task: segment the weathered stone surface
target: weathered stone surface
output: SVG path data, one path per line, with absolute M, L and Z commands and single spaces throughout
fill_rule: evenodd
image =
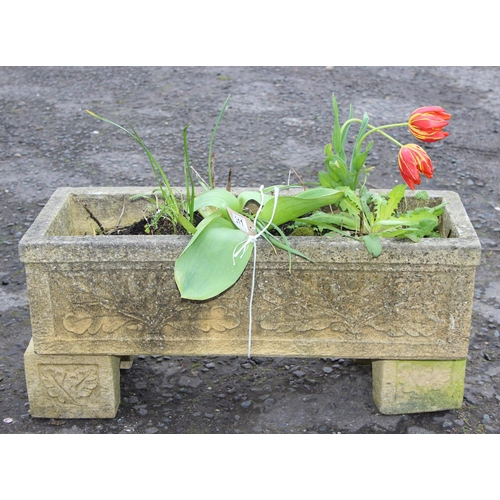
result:
M 26 377 L 31 416 L 43 418 L 112 418 L 116 416 L 120 401 L 120 358 L 113 356 L 92 356 L 40 355 L 36 354 L 31 341 L 24 355 Z
M 374 402 L 381 413 L 388 414 L 413 413 L 454 409 L 461 408 L 464 394 L 464 383 L 466 359 L 452 361 L 380 360 L 372 361 L 373 393 Z
M 252 356 L 326 356 L 374 359 L 457 359 L 467 357 L 475 270 L 480 258 L 480 244 L 456 193 L 430 191 L 430 203 L 448 202 L 442 230 L 449 238 L 423 240 L 417 244 L 403 241 L 384 241 L 384 250 L 378 258 L 372 258 L 360 243 L 347 239 L 303 237 L 290 238 L 292 245 L 316 263 L 294 257 L 290 274 L 286 252 L 275 253 L 266 242 L 259 242 L 257 252 L 256 293 L 253 307 Z M 84 202 L 107 228 L 114 227 L 122 215 L 122 224 L 140 218 L 144 208 L 144 201 L 130 201 L 130 195 L 149 191 L 143 188 L 61 188 L 55 193 L 20 243 L 20 254 L 26 268 L 34 344 L 39 354 L 91 354 L 114 355 L 158 354 L 181 355 L 245 355 L 247 351 L 251 272 L 250 265 L 236 285 L 213 300 L 202 302 L 181 300 L 173 278 L 174 263 L 190 238 L 182 236 L 93 236 L 96 226 L 83 207 Z M 410 195 L 409 204 L 417 203 Z

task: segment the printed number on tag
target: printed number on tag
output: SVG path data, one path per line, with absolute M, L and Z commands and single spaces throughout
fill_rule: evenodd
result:
M 235 225 L 237 227 L 247 235 L 255 235 L 255 227 L 252 221 L 248 218 L 243 215 L 238 213 L 227 207 L 227 210 L 230 216 L 232 221 Z

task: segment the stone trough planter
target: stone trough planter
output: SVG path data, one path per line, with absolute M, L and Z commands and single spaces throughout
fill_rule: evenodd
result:
M 202 302 L 181 299 L 172 275 L 175 261 L 189 240 L 188 236 L 94 236 L 97 227 L 84 208 L 84 203 L 106 228 L 127 224 L 142 218 L 145 201 L 130 201 L 130 195 L 147 192 L 149 188 L 58 188 L 20 243 L 20 258 L 25 265 L 32 326 L 32 340 L 24 356 L 31 416 L 47 418 L 113 418 L 120 403 L 119 368 L 129 367 L 134 355 L 147 354 L 176 356 L 247 355 L 251 265 L 234 286 L 216 298 Z M 458 408 L 462 406 L 466 358 L 468 353 L 475 270 L 480 261 L 480 243 L 456 192 L 429 191 L 428 205 L 448 201 L 441 228 L 446 238 L 425 239 L 418 243 L 384 240 L 384 250 L 378 258 L 371 257 L 361 243 L 344 238 L 292 237 L 292 246 L 313 259 L 313 263 L 294 257 L 290 274 L 286 252 L 276 252 L 265 242 L 258 244 L 251 352 L 252 356 L 317 357 L 340 357 L 372 360 L 373 398 L 379 412 L 390 414 L 432 411 Z M 409 194 L 406 200 L 410 208 L 420 203 Z

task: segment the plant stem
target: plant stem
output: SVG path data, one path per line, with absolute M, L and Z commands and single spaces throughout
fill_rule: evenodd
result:
M 212 152 L 213 142 L 215 137 L 216 131 L 230 99 L 230 95 L 229 94 L 224 104 L 218 117 L 214 127 L 209 145 L 208 160 L 208 182 L 210 189 L 214 189 L 214 181 L 212 173 Z
M 396 144 L 401 147 L 403 146 L 400 142 L 396 140 L 391 136 L 382 131 L 382 129 L 397 127 L 407 126 L 409 124 L 406 122 L 403 123 L 393 124 L 376 127 L 369 125 L 368 126 L 371 130 L 365 134 L 364 134 L 360 140 L 360 144 L 365 140 L 367 136 L 374 132 L 377 132 L 384 136 Z
M 360 150 L 362 144 L 367 137 L 372 133 L 376 132 L 382 135 L 400 147 L 403 147 L 403 144 L 381 130 L 383 129 L 406 126 L 408 125 L 408 122 L 402 122 L 404 123 L 399 123 L 380 126 L 378 127 L 368 124 L 367 125 L 371 130 L 366 133 L 356 142 L 355 151 L 357 154 Z M 358 118 L 351 118 L 345 122 L 342 126 L 341 130 L 341 134 L 346 126 L 353 122 L 362 123 L 362 120 Z
M 192 171 L 190 164 L 188 149 L 187 132 L 189 125 L 189 123 L 183 130 L 184 163 L 184 169 L 185 185 L 187 201 L 187 210 L 189 218 L 189 221 L 192 225 L 194 221 L 194 206 L 195 192 Z

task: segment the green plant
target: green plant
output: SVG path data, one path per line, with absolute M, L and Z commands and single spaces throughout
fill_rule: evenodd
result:
M 214 179 L 213 144 L 217 128 L 228 104 L 229 96 L 225 101 L 212 133 L 208 152 L 207 182 L 191 167 L 188 150 L 187 126 L 183 129 L 185 193 L 175 192 L 159 164 L 130 124 L 130 130 L 89 111 L 91 115 L 124 130 L 143 148 L 147 155 L 159 186 L 152 194 L 145 195 L 156 208 L 148 227 L 153 229 L 160 218 L 166 217 L 183 226 L 193 236 L 175 263 L 175 279 L 183 299 L 204 300 L 214 297 L 230 287 L 237 281 L 247 266 L 258 240 L 262 238 L 275 247 L 288 252 L 290 267 L 292 254 L 309 259 L 293 248 L 283 228 L 286 224 L 292 224 L 295 228 L 308 227 L 314 232 L 327 235 L 338 234 L 363 241 L 369 253 L 375 257 L 382 251 L 381 238 L 406 238 L 416 242 L 421 238 L 435 236 L 443 206 L 418 208 L 410 211 L 401 208 L 407 186 L 414 190 L 414 184 L 420 184 L 420 173 L 432 178 L 433 165 L 423 149 L 413 144 L 402 145 L 384 131 L 389 127 L 409 126 L 411 133 L 420 140 L 431 142 L 442 139 L 449 134 L 442 130 L 448 123 L 449 114 L 439 107 L 420 108 L 413 112 L 407 122 L 376 127 L 370 124 L 368 114 L 364 114 L 362 119 L 355 118 L 352 105 L 347 119 L 341 126 L 337 101 L 332 95 L 334 123 L 331 143 L 324 148 L 326 170 L 318 173 L 318 185 L 304 190 L 290 196 L 280 196 L 280 191 L 291 186 L 273 186 L 242 192 L 237 196 L 228 190 L 215 187 Z M 387 195 L 369 191 L 365 183 L 372 168 L 366 166 L 367 156 L 374 143 L 363 144 L 372 133 L 379 133 L 400 146 L 398 161 L 400 172 L 407 184 L 396 185 Z M 350 129 L 355 122 L 360 125 L 349 160 L 345 149 Z M 195 176 L 204 190 L 195 196 L 194 184 Z M 195 226 L 194 215 L 200 213 L 203 219 Z M 158 203 L 158 191 L 161 195 L 162 203 Z
M 127 121 L 130 130 L 91 111 L 85 110 L 93 117 L 119 128 L 133 138 L 141 147 L 145 151 L 159 187 L 149 194 L 140 194 L 133 198 L 147 198 L 151 205 L 151 216 L 146 226 L 146 231 L 150 232 L 158 227 L 158 223 L 162 218 L 171 221 L 174 233 L 179 223 L 189 234 L 194 234 L 196 230 L 194 223 L 195 211 L 194 207 L 195 199 L 195 186 L 192 167 L 189 158 L 187 134 L 189 124 L 183 130 L 183 139 L 184 161 L 183 169 L 184 175 L 184 193 L 174 190 L 166 174 L 158 161 L 147 147 L 133 126 Z M 228 96 L 216 121 L 209 145 L 208 166 L 208 185 L 199 177 L 200 182 L 206 190 L 214 187 L 213 178 L 213 162 L 212 149 L 217 129 L 229 101 Z M 160 193 L 161 203 L 157 197 Z
M 142 148 L 145 151 L 158 184 L 158 188 L 148 195 L 139 195 L 139 197 L 146 197 L 154 206 L 157 199 L 156 193 L 159 192 L 163 201 L 163 205 L 160 210 L 163 216 L 170 219 L 175 229 L 176 225 L 181 223 L 185 230 L 192 234 L 196 232 L 193 221 L 192 215 L 188 209 L 192 205 L 193 189 L 188 183 L 191 178 L 190 174 L 186 174 L 187 167 L 184 164 L 185 177 L 187 181 L 186 186 L 186 192 L 187 200 L 174 191 L 164 171 L 157 160 L 146 146 L 139 135 L 130 123 L 128 123 L 130 130 L 118 124 L 91 111 L 86 110 L 90 115 L 102 121 L 110 124 L 122 130 L 134 139 Z M 184 138 L 186 138 L 187 130 L 187 126 L 184 130 Z
M 310 225 L 327 232 L 326 236 L 334 234 L 339 234 L 353 238 L 361 238 L 369 252 L 376 257 L 382 252 L 381 238 L 406 238 L 416 242 L 423 237 L 440 236 L 437 232 L 440 216 L 444 209 L 444 203 L 432 208 L 425 207 L 403 212 L 399 212 L 399 206 L 404 197 L 406 186 L 401 184 L 396 186 L 386 195 L 370 192 L 363 186 L 358 194 L 350 190 L 344 190 L 344 197 L 338 204 L 342 210 L 335 212 L 318 211 L 307 217 L 297 220 L 306 225 Z
M 217 295 L 231 286 L 238 280 L 248 263 L 258 238 L 261 237 L 274 246 L 287 251 L 289 255 L 294 254 L 308 258 L 292 248 L 287 238 L 279 226 L 296 219 L 321 207 L 335 203 L 343 196 L 343 192 L 335 189 L 319 187 L 304 191 L 294 196 L 279 196 L 279 185 L 257 191 L 246 191 L 237 196 L 223 189 L 214 189 L 200 194 L 195 200 L 195 210 L 210 208 L 211 212 L 197 227 L 197 231 L 175 263 L 175 278 L 182 297 L 197 300 L 204 300 Z M 257 201 L 259 208 L 255 214 L 244 211 L 249 201 Z M 280 236 L 273 235 L 271 229 L 276 230 Z M 270 191 L 274 191 L 274 196 L 270 195 Z
M 406 238 L 416 242 L 423 237 L 436 236 L 440 216 L 444 209 L 444 204 L 431 208 L 425 207 L 410 211 L 401 211 L 399 207 L 408 185 L 413 190 L 415 184 L 420 184 L 420 173 L 432 178 L 433 167 L 430 159 L 422 148 L 415 144 L 403 145 L 386 133 L 385 129 L 395 127 L 408 126 L 413 135 L 424 142 L 433 142 L 445 138 L 449 133 L 442 130 L 448 124 L 447 120 L 451 116 L 441 108 L 436 106 L 420 108 L 412 113 L 408 122 L 398 123 L 376 127 L 370 124 L 368 114 L 364 114 L 362 119 L 354 118 L 352 105 L 347 119 L 341 126 L 338 106 L 335 96 L 331 96 L 334 113 L 334 124 L 331 143 L 325 147 L 325 158 L 326 171 L 319 172 L 318 176 L 321 186 L 343 190 L 343 197 L 336 204 L 337 209 L 327 213 L 320 211 L 299 220 L 303 224 L 308 224 L 329 232 L 363 240 L 368 251 L 375 257 L 382 252 L 381 238 Z M 398 160 L 400 172 L 406 183 L 395 186 L 387 195 L 370 192 L 365 185 L 370 172 L 374 167 L 366 167 L 367 156 L 373 145 L 373 141 L 368 143 L 363 150 L 363 143 L 373 133 L 379 133 L 398 145 L 400 149 Z M 358 133 L 353 145 L 351 157 L 348 163 L 345 147 L 350 128 L 355 122 L 360 124 Z
M 182 297 L 194 300 L 203 300 L 216 296 L 231 286 L 238 280 L 248 263 L 257 238 L 261 237 L 271 244 L 292 254 L 307 258 L 292 248 L 279 226 L 320 208 L 338 201 L 342 196 L 342 192 L 336 189 L 319 187 L 302 192 L 294 196 L 278 197 L 280 186 L 274 186 L 258 191 L 246 191 L 237 196 L 227 190 L 214 187 L 214 179 L 212 147 L 217 128 L 229 101 L 228 96 L 216 122 L 210 141 L 207 170 L 208 182 L 204 181 L 199 174 L 195 175 L 204 190 L 199 196 L 194 196 L 194 178 L 189 159 L 187 137 L 187 126 L 183 129 L 185 195 L 174 190 L 159 163 L 146 146 L 134 128 L 128 123 L 130 130 L 90 111 L 91 115 L 124 131 L 134 139 L 146 152 L 159 186 L 153 193 L 140 195 L 148 199 L 154 208 L 146 230 L 154 229 L 162 217 L 170 219 L 174 225 L 180 223 L 193 237 L 175 263 L 175 278 Z M 201 213 L 204 218 L 195 228 L 193 219 L 196 212 Z M 246 209 L 251 202 L 259 208 L 254 214 Z M 245 232 L 237 222 L 245 224 L 251 229 Z M 157 192 L 161 194 L 162 204 L 158 202 Z

